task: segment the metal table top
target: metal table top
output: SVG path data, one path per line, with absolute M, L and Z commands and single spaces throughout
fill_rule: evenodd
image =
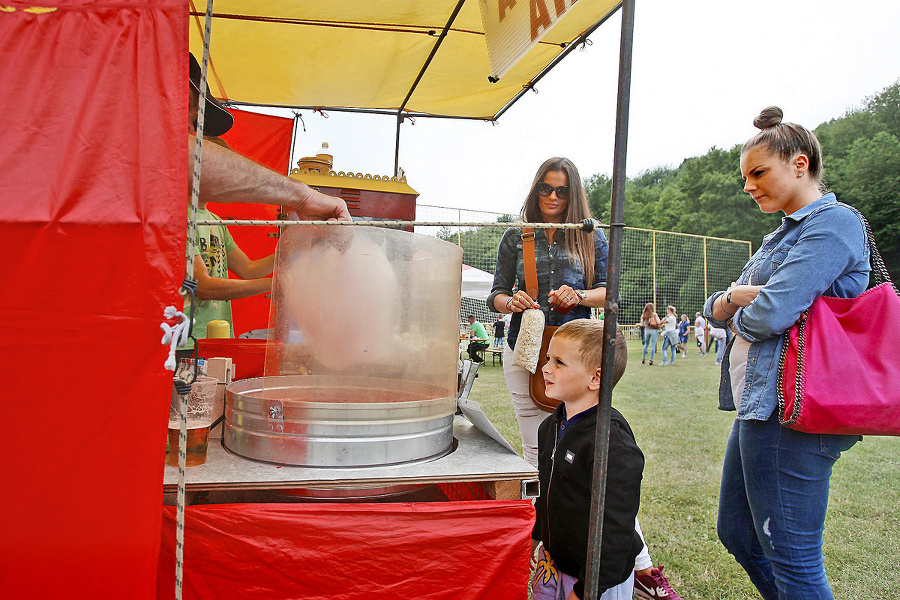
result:
M 519 456 L 485 434 L 461 416 L 455 416 L 453 429 L 454 437 L 458 444 L 455 450 L 446 456 L 426 462 L 388 466 L 357 468 L 316 468 L 274 465 L 250 460 L 228 452 L 221 444 L 221 440 L 211 438 L 206 463 L 186 469 L 186 489 L 190 491 L 213 490 L 237 490 L 284 489 L 307 486 L 334 488 L 373 485 L 419 484 L 461 481 L 496 481 L 537 479 L 537 471 Z M 177 484 L 177 468 L 165 465 L 163 492 L 175 492 Z

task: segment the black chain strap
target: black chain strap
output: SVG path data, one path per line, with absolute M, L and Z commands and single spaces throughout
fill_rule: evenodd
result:
M 779 421 L 782 426 L 794 426 L 801 415 L 804 383 L 804 354 L 806 325 L 809 315 L 809 309 L 804 311 L 798 326 L 798 337 L 797 360 L 793 407 L 789 418 L 785 421 L 785 404 L 783 386 L 784 367 L 789 346 L 791 328 L 784 332 L 778 367 L 776 392 L 777 394 Z M 862 221 L 865 229 L 870 251 L 870 264 L 875 285 L 889 283 L 900 298 L 900 292 L 892 280 L 881 255 L 876 245 L 872 228 L 867 220 L 860 212 L 853 209 Z
M 785 404 L 783 386 L 784 367 L 788 349 L 790 344 L 790 332 L 792 328 L 784 332 L 777 376 L 777 393 L 779 421 L 782 426 L 792 426 L 796 423 L 801 413 L 804 381 L 803 376 L 803 352 L 805 345 L 805 333 L 806 323 L 809 313 L 808 308 L 801 318 L 798 329 L 797 370 L 795 380 L 794 401 L 790 417 L 785 420 Z
M 890 282 L 895 292 L 900 296 L 900 292 L 892 280 L 880 253 L 876 245 L 873 232 L 869 223 L 864 216 L 858 213 L 864 224 L 870 248 L 870 262 L 876 286 L 886 282 Z

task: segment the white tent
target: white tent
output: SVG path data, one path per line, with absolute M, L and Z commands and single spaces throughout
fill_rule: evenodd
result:
M 462 276 L 461 297 L 470 298 L 481 300 L 486 300 L 491 290 L 493 282 L 494 276 L 489 273 L 464 264 L 462 266 Z

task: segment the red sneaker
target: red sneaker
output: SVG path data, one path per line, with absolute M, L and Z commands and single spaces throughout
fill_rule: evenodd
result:
M 635 574 L 635 581 L 634 590 L 636 599 L 645 600 L 656 600 L 660 599 L 671 600 L 683 600 L 671 587 L 668 580 L 663 572 L 663 564 L 657 568 L 653 568 L 650 575 L 641 575 Z

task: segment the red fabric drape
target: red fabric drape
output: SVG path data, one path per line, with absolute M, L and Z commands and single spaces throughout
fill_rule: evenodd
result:
M 288 174 L 293 128 L 293 119 L 253 113 L 230 108 L 236 122 L 233 128 L 222 137 L 234 151 L 283 174 Z M 233 322 L 235 335 L 254 329 L 265 329 L 268 325 L 270 302 L 263 294 L 232 301 Z M 275 252 L 277 239 L 269 235 L 278 232 L 276 227 L 230 226 L 229 230 L 238 246 L 252 259 L 257 259 Z M 269 220 L 277 220 L 278 206 L 259 204 L 209 203 L 209 208 L 213 213 L 223 218 Z
M 529 501 L 477 501 L 412 504 L 275 504 L 205 505 L 188 507 L 186 519 L 183 599 L 272 600 L 302 598 L 306 600 L 445 600 L 451 598 L 505 600 L 526 599 L 534 510 Z M 175 507 L 165 507 L 158 583 L 160 600 L 167 597 L 167 590 L 174 589 Z
M 9 598 L 154 598 L 162 499 L 161 492 L 171 374 L 162 369 L 166 350 L 160 343 L 163 307 L 177 302 L 177 287 L 183 276 L 187 166 L 187 4 L 181 0 L 116 1 L 50 0 L 39 3 L 47 12 L 25 12 L 36 3 L 6 0 L 0 15 L 0 174 L 0 250 L 5 266 L 0 282 L 0 365 L 5 390 L 0 401 L 6 454 L 0 471 L 0 597 Z
M 255 113 L 229 108 L 235 120 L 234 127 L 222 136 L 233 150 L 257 162 L 283 174 L 288 174 L 293 127 L 293 119 Z

